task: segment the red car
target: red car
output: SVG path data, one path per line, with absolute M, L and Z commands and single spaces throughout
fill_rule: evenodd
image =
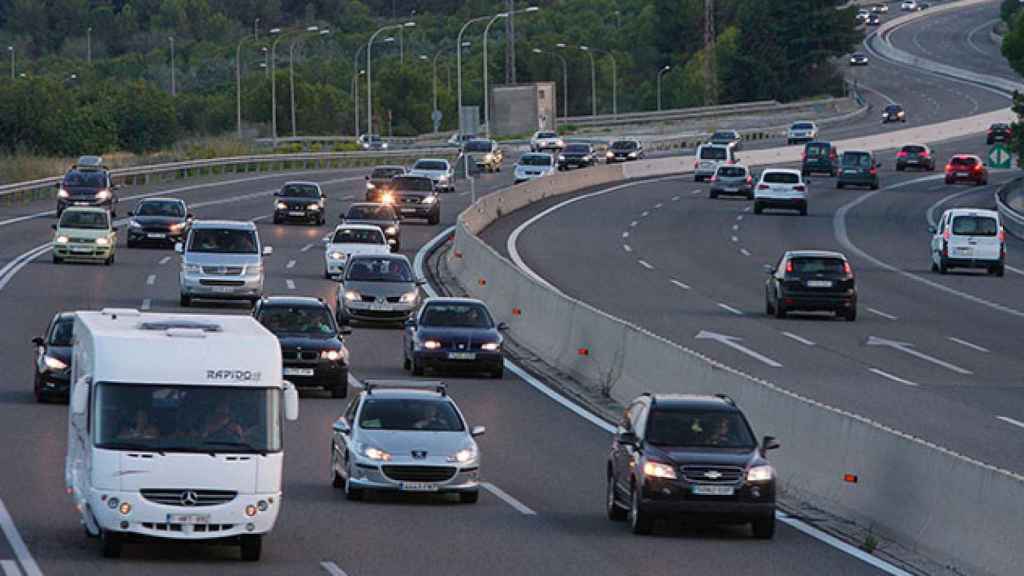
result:
M 977 186 L 988 184 L 988 172 L 987 168 L 978 156 L 961 154 L 953 156 L 947 164 L 945 168 L 945 184 L 951 184 L 962 182 L 972 182 Z

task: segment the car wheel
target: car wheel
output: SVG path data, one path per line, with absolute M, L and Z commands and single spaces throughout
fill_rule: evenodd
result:
M 363 499 L 364 495 L 364 490 L 353 486 L 351 482 L 351 470 L 349 466 L 344 483 L 344 490 L 346 498 L 351 501 L 358 501 Z
M 837 189 L 843 189 L 844 187 L 844 183 L 839 181 L 837 181 L 836 186 Z
M 412 364 L 408 357 L 404 357 L 403 360 L 403 370 L 407 370 L 405 371 L 411 370 L 412 366 Z
M 55 254 L 52 256 L 52 260 L 54 264 L 59 264 L 63 262 L 63 258 L 60 257 Z
M 934 254 L 931 263 L 930 270 L 933 272 L 938 272 L 939 268 L 935 261 L 934 260 Z
M 758 215 L 762 213 L 763 208 L 761 204 L 755 201 L 753 209 L 753 212 Z
M 251 562 L 255 562 L 260 559 L 262 547 L 262 535 L 256 534 L 245 534 L 240 537 L 240 553 L 242 561 Z
M 775 303 L 774 309 L 775 317 L 779 319 L 783 319 L 786 318 L 787 314 L 785 307 L 781 301 Z
M 490 372 L 490 378 L 499 380 L 504 377 L 504 369 L 503 365 L 502 365 L 495 369 Z
M 347 369 L 342 372 L 342 377 L 338 379 L 341 381 L 337 383 L 330 389 L 332 399 L 333 398 L 346 398 L 348 394 L 348 371 Z
M 192 297 L 186 294 L 181 294 L 180 297 L 179 303 L 181 307 L 189 307 L 192 302 Z
M 753 521 L 751 524 L 752 532 L 755 538 L 762 539 L 772 539 L 775 531 L 775 517 L 773 515 L 762 519 Z
M 428 218 L 428 223 L 431 225 L 436 225 L 438 224 L 440 220 L 440 216 L 439 212 L 438 212 L 431 214 Z
M 40 403 L 44 403 L 44 398 L 41 391 L 42 388 L 39 374 L 37 372 L 34 379 L 33 394 L 35 402 Z
M 694 174 L 693 181 L 696 182 L 701 182 L 701 178 L 699 176 L 695 175 Z
M 414 376 L 424 376 L 424 367 L 421 363 L 417 361 L 415 357 L 411 360 L 412 368 L 412 372 Z
M 945 180 L 945 184 L 948 185 L 954 184 L 952 179 L 947 177 Z
M 653 523 L 650 514 L 643 511 L 640 507 L 640 499 L 639 490 L 634 486 L 631 492 L 631 504 L 628 515 L 631 527 L 633 533 L 639 535 L 646 535 L 651 533 Z
M 328 270 L 325 267 L 324 274 L 324 278 L 330 280 L 331 278 L 331 276 Z
M 335 315 L 337 323 L 341 326 L 348 326 L 351 322 L 351 318 L 339 307 Z
M 870 187 L 871 190 L 878 190 L 879 188 L 879 183 L 877 182 L 873 182 Z
M 902 170 L 903 172 L 905 168 L 906 167 L 900 164 L 897 164 L 896 167 L 896 171 L 901 172 Z
M 617 503 L 615 495 L 614 482 L 610 472 L 607 479 L 606 504 L 607 515 L 610 521 L 620 522 L 626 520 L 629 513 L 627 509 L 623 508 Z
M 281 222 L 281 220 L 276 214 L 273 218 L 273 223 L 276 224 L 280 224 Z
M 1004 277 L 1005 273 L 1005 266 L 1001 265 L 1000 265 L 998 266 L 997 266 L 992 269 L 992 273 L 997 277 Z
M 343 488 L 345 484 L 345 480 L 337 470 L 336 465 L 337 467 L 336 454 L 337 447 L 332 441 L 331 446 L 331 475 L 332 481 L 331 483 L 333 488 L 338 489 Z
M 136 246 L 136 244 L 129 236 L 126 240 L 126 247 L 128 248 L 132 248 Z
M 852 322 L 856 320 L 857 314 L 857 309 L 855 305 L 849 309 L 844 312 L 843 316 L 847 321 Z
M 459 492 L 459 498 L 460 502 L 466 504 L 473 504 L 478 502 L 479 498 L 479 490 L 474 490 L 469 492 Z
M 945 275 L 948 271 L 948 267 L 944 257 L 940 257 L 938 268 L 939 273 Z
M 715 191 L 711 190 L 710 192 L 709 190 L 709 198 L 711 199 L 715 199 L 718 197 L 718 193 Z
M 115 260 L 115 256 L 112 254 L 104 261 L 104 265 L 109 266 L 113 264 Z
M 118 558 L 121 556 L 123 540 L 120 533 L 103 530 L 100 535 L 101 550 L 103 558 Z
M 800 215 L 805 217 L 808 213 L 808 208 L 806 204 L 804 204 L 800 209 Z
M 765 312 L 767 316 L 772 316 L 775 314 L 775 310 L 768 295 L 766 290 L 765 303 Z

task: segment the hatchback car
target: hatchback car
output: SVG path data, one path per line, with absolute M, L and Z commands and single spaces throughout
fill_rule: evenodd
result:
M 330 461 L 334 488 L 343 489 L 348 500 L 360 500 L 369 492 L 384 492 L 430 494 L 456 494 L 462 503 L 476 503 L 479 497 L 481 454 L 475 439 L 487 432 L 483 426 L 470 427 L 456 404 L 447 394 L 445 386 L 439 382 L 366 380 L 362 391 L 351 402 L 343 414 L 332 426 Z
M 386 150 L 389 148 L 389 144 L 378 135 L 373 135 L 361 134 L 358 139 L 358 145 L 364 150 Z
M 733 164 L 738 160 L 734 153 L 733 145 L 704 143 L 699 145 L 695 153 L 694 168 L 694 181 L 702 181 L 712 177 L 716 172 L 719 166 Z
M 770 540 L 775 533 L 776 474 L 766 458 L 766 452 L 780 447 L 774 436 L 765 436 L 759 444 L 743 412 L 725 395 L 683 395 L 646 393 L 631 401 L 617 426 L 607 463 L 606 512 L 612 521 L 628 520 L 634 534 L 649 534 L 658 517 L 697 518 L 716 523 L 750 523 L 754 537 Z
M 883 109 L 882 116 L 882 123 L 897 122 L 901 122 L 905 123 L 907 120 L 906 111 L 900 104 L 889 104 Z
M 405 168 L 401 166 L 376 166 L 366 178 L 366 187 L 365 200 L 368 202 L 381 202 L 390 203 L 392 200 L 384 196 L 390 196 L 392 187 L 392 178 L 406 174 Z
M 850 321 L 855 321 L 857 314 L 857 294 L 854 275 L 849 262 L 843 254 L 837 252 L 817 251 L 790 251 L 785 253 L 777 264 L 765 266 L 769 276 L 766 285 L 765 308 L 768 315 L 783 318 L 791 311 L 829 311 Z
M 347 397 L 349 368 L 349 352 L 341 336 L 349 334 L 349 328 L 337 327 L 329 307 L 320 299 L 307 297 L 267 297 L 258 301 L 253 311 L 253 317 L 277 337 L 281 346 L 283 377 L 299 388 L 316 388 L 326 390 L 335 398 Z
M 945 184 L 954 184 L 962 182 L 971 182 L 979 186 L 988 184 L 988 169 L 978 156 L 972 155 L 959 154 L 952 157 L 945 167 Z
M 516 184 L 549 176 L 555 174 L 556 167 L 554 161 L 554 155 L 546 153 L 526 153 L 521 156 L 514 167 L 514 183 Z
M 792 124 L 787 133 L 787 141 L 789 145 L 807 142 L 817 139 L 818 129 L 815 123 L 807 121 L 800 121 Z
M 564 140 L 555 132 L 551 131 L 537 131 L 530 140 L 530 152 L 541 152 L 548 151 L 557 152 L 564 148 L 565 144 Z
M 433 183 L 435 188 L 440 191 L 451 192 L 455 192 L 455 179 L 454 170 L 447 160 L 443 159 L 421 159 L 416 161 L 408 173 L 409 176 L 417 176 L 430 178 Z
M 121 187 L 113 183 L 109 171 L 104 167 L 102 158 L 94 156 L 83 156 L 66 173 L 58 186 L 56 211 L 58 217 L 67 206 L 94 206 L 106 208 L 116 217 L 116 211 L 115 206 L 119 200 L 115 192 Z
M 814 141 L 806 143 L 801 161 L 801 173 L 805 176 L 815 173 L 824 173 L 834 177 L 837 174 L 838 166 L 838 149 L 831 142 L 819 141 Z
M 464 298 L 430 298 L 425 301 L 416 318 L 407 321 L 404 336 L 404 368 L 412 371 L 414 375 L 422 375 L 425 370 L 446 368 L 476 372 L 486 372 L 494 378 L 503 378 L 503 337 L 501 333 L 508 328 L 504 323 L 495 323 L 485 303 L 479 300 Z
M 496 142 L 490 139 L 474 139 L 467 142 L 463 148 L 464 152 L 479 169 L 492 173 L 501 171 L 501 166 L 504 160 L 503 152 Z
M 997 142 L 1009 142 L 1012 137 L 1012 129 L 1010 125 L 1005 123 L 993 123 L 987 131 L 986 144 L 991 145 Z
M 850 66 L 864 66 L 868 65 L 869 61 L 867 54 L 861 52 L 857 52 L 852 54 L 849 59 Z
M 188 228 L 193 216 L 184 200 L 173 198 L 149 198 L 140 201 L 135 210 L 128 212 L 129 220 L 127 230 L 126 244 L 130 248 L 140 244 L 174 245 L 187 235 Z
M 637 160 L 645 158 L 645 152 L 642 143 L 638 140 L 632 139 L 614 140 L 607 150 L 605 156 L 607 164 L 618 162 L 624 162 Z
M 263 296 L 264 274 L 263 258 L 273 253 L 272 247 L 262 244 L 255 224 L 251 221 L 196 220 L 192 225 L 185 241 L 176 244 L 175 249 L 182 257 L 179 277 L 180 289 L 180 306 L 189 307 L 194 299 L 243 300 L 254 304 Z
M 386 255 L 391 252 L 391 248 L 382 229 L 378 226 L 366 224 L 343 224 L 338 226 L 326 242 L 324 256 L 324 277 L 330 279 L 343 274 L 347 264 L 353 257 L 361 254 Z
M 350 205 L 346 212 L 340 216 L 343 225 L 354 225 L 358 224 L 375 226 L 381 229 L 384 233 L 388 243 L 397 252 L 401 245 L 401 223 L 395 208 L 389 204 L 365 203 L 355 203 Z
M 420 304 L 420 287 L 424 282 L 415 278 L 410 263 L 405 256 L 396 254 L 386 255 L 363 254 L 352 257 L 340 281 L 336 294 L 336 317 L 340 325 L 347 325 L 352 321 L 400 323 L 410 318 Z
M 435 183 L 430 177 L 409 174 L 396 177 L 392 180 L 392 189 L 393 203 L 397 212 L 401 218 L 417 218 L 426 219 L 428 224 L 435 225 L 440 222 L 441 201 Z
M 109 265 L 114 264 L 117 242 L 117 233 L 113 225 L 110 212 L 103 208 L 95 207 L 74 206 L 65 209 L 61 214 L 57 224 L 52 225 L 54 232 L 52 244 L 52 259 L 54 263 L 70 261 L 103 263 Z
M 713 133 L 709 140 L 711 144 L 729 145 L 733 146 L 734 150 L 740 150 L 742 147 L 742 136 L 737 130 L 721 130 Z
M 964 208 L 946 209 L 936 226 L 928 228 L 932 234 L 931 249 L 931 270 L 943 274 L 952 268 L 981 268 L 1001 278 L 1005 273 L 1006 237 L 998 211 Z
M 755 214 L 761 214 L 765 208 L 774 208 L 797 210 L 802 215 L 807 215 L 808 209 L 808 202 L 807 185 L 799 170 L 771 168 L 763 171 L 754 192 L 754 205 L 753 210 Z
M 595 153 L 592 145 L 584 143 L 570 143 L 561 152 L 558 157 L 558 170 L 567 170 L 570 168 L 580 168 L 593 166 L 595 163 Z
M 296 220 L 322 226 L 326 222 L 325 205 L 326 196 L 316 182 L 287 182 L 281 190 L 275 193 L 273 221 L 276 224 L 291 220 Z
M 43 402 L 55 399 L 67 399 L 70 387 L 70 369 L 73 344 L 73 328 L 75 316 L 73 312 L 61 312 L 54 315 L 50 321 L 44 336 L 33 338 L 32 342 L 35 347 L 35 373 L 33 391 L 36 402 Z
M 715 199 L 720 195 L 740 195 L 752 200 L 754 196 L 754 188 L 753 179 L 747 167 L 739 164 L 720 165 L 710 180 L 709 198 Z
M 931 150 L 927 145 L 919 144 L 910 144 L 902 146 L 897 154 L 896 161 L 896 171 L 902 171 L 912 167 L 930 171 L 935 171 L 935 159 Z
M 841 189 L 847 186 L 864 186 L 876 191 L 879 187 L 880 181 L 878 169 L 882 166 L 880 162 L 876 161 L 873 153 L 868 151 L 848 151 L 842 153 L 840 160 L 840 166 L 836 183 L 836 188 Z

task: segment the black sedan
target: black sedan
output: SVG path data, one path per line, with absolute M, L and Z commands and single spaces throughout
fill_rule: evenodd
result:
M 386 238 L 395 253 L 400 250 L 401 242 L 401 223 L 395 207 L 388 203 L 355 203 L 350 205 L 347 211 L 341 215 L 342 224 L 365 224 L 379 226 L 384 232 Z
M 314 182 L 287 182 L 280 191 L 275 193 L 273 220 L 275 224 L 290 220 L 296 220 L 322 226 L 325 222 L 325 203 L 326 197 L 318 184 Z
M 347 397 L 349 368 L 349 353 L 341 336 L 351 333 L 348 327 L 338 327 L 329 306 L 319 299 L 308 297 L 266 297 L 257 302 L 252 314 L 260 323 L 277 336 L 281 346 L 283 366 L 283 377 L 299 388 L 318 388 L 326 390 L 335 398 Z
M 557 161 L 558 170 L 566 170 L 570 168 L 576 168 L 589 167 L 595 165 L 595 154 L 592 145 L 583 143 L 571 143 L 564 148 L 559 155 Z
M 36 348 L 34 387 L 34 395 L 37 402 L 43 402 L 53 399 L 66 399 L 69 392 L 71 360 L 73 341 L 74 312 L 60 312 L 51 319 L 44 337 L 36 337 L 32 341 Z
M 902 106 L 898 104 L 891 104 L 886 106 L 882 113 L 882 123 L 897 122 L 906 122 L 906 112 Z
M 777 265 L 765 266 L 769 276 L 766 286 L 766 313 L 783 319 L 790 311 L 831 311 L 849 321 L 855 321 L 857 313 L 857 297 L 854 274 L 847 258 L 842 253 L 822 251 L 789 251 L 784 254 Z
M 508 329 L 504 323 L 495 323 L 486 305 L 479 300 L 463 298 L 431 298 L 425 302 L 416 318 L 407 321 L 403 338 L 404 368 L 412 371 L 414 375 L 422 375 L 425 370 L 453 369 L 468 372 L 485 372 L 497 379 L 503 377 L 502 332 Z
M 172 198 L 151 198 L 140 201 L 135 210 L 128 213 L 130 217 L 128 225 L 127 246 L 131 247 L 142 244 L 154 244 L 171 246 L 185 238 L 190 223 L 193 216 L 183 200 Z
M 993 123 L 987 131 L 987 136 L 986 141 L 989 146 L 997 142 L 1010 142 L 1012 135 L 1012 129 L 1010 125 L 1005 123 Z

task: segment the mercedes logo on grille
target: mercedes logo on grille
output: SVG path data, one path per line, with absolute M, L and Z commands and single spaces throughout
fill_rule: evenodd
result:
M 425 459 L 427 456 L 427 452 L 423 450 L 413 450 L 412 453 L 412 457 L 415 459 Z
M 199 498 L 196 492 L 192 490 L 187 490 L 182 492 L 179 498 L 180 502 L 183 506 L 195 506 L 198 502 Z
M 703 473 L 704 477 L 711 480 L 715 480 L 719 479 L 724 475 L 720 472 L 715 470 L 711 470 Z
M 459 350 L 465 349 L 466 345 L 464 344 L 459 344 L 458 347 Z

